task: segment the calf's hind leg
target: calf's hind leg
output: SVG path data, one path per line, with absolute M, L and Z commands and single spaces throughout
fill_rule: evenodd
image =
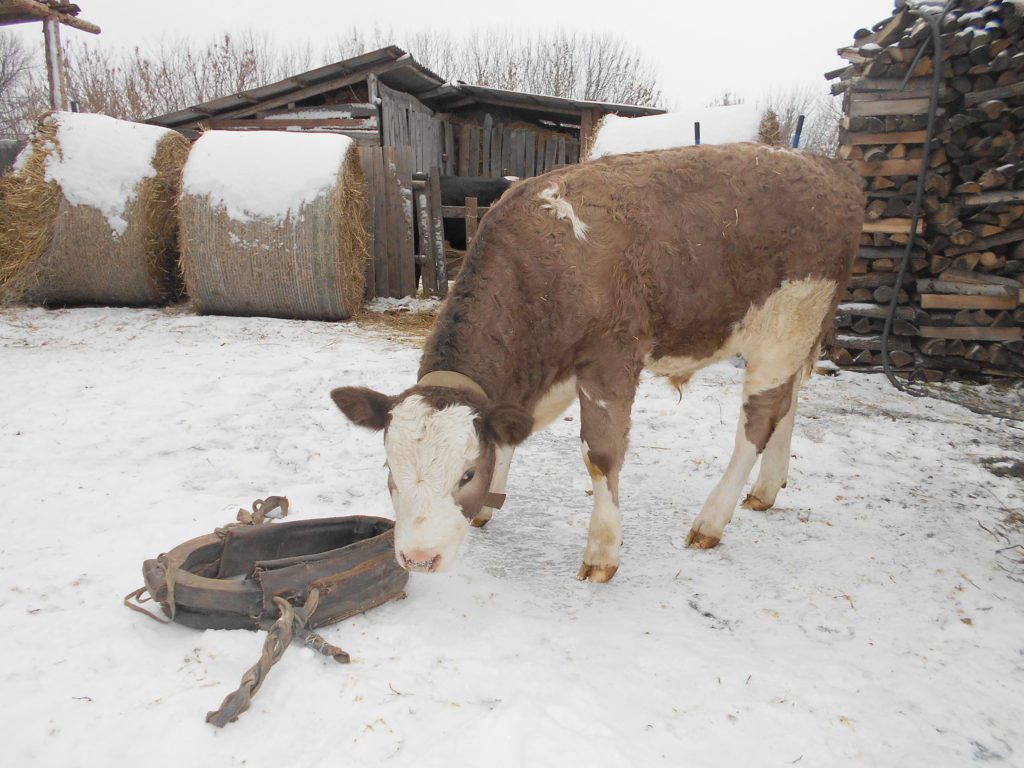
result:
M 802 372 L 797 376 L 792 388 L 790 406 L 772 434 L 762 454 L 757 479 L 742 504 L 747 509 L 765 511 L 773 506 L 780 490 L 787 485 L 791 443 L 797 405 L 800 380 L 803 376 Z
M 719 543 L 725 527 L 729 523 L 749 474 L 759 455 L 764 452 L 774 433 L 792 409 L 792 392 L 799 374 L 794 374 L 781 380 L 766 379 L 754 364 L 748 364 L 744 380 L 743 400 L 732 457 L 724 475 L 708 497 L 687 538 L 687 546 L 698 548 L 710 548 Z M 788 438 L 784 449 L 788 454 Z

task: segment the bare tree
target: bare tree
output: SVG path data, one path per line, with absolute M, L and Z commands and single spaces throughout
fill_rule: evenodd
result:
M 653 106 L 660 103 L 661 96 L 654 67 L 637 48 L 612 35 L 561 31 L 529 35 L 494 29 L 476 32 L 451 44 L 450 66 L 455 67 L 455 75 L 474 84 L 587 100 L 617 102 Z M 423 61 L 434 68 L 434 62 Z
M 727 89 L 720 95 L 710 100 L 706 105 L 708 107 L 721 107 L 739 105 L 745 103 L 745 99 L 734 92 Z
M 802 132 L 800 146 L 805 149 L 834 157 L 838 147 L 838 132 L 842 114 L 840 102 L 825 92 L 805 86 L 770 93 L 765 101 L 765 111 L 773 111 L 777 116 L 784 142 L 791 140 L 796 128 L 799 116 L 804 114 L 805 120 Z
M 154 51 L 110 49 L 98 44 L 79 42 L 66 47 L 65 57 L 69 83 L 69 97 L 79 102 L 83 111 L 98 112 L 122 118 L 138 120 L 265 84 L 301 72 L 319 63 L 310 46 L 279 47 L 268 37 L 249 30 L 236 34 L 226 34 L 204 44 L 183 40 L 163 40 Z
M 446 78 L 455 78 L 477 85 L 588 100 L 619 102 L 653 106 L 661 101 L 655 68 L 638 49 L 613 35 L 563 31 L 540 33 L 522 33 L 503 28 L 478 28 L 461 38 L 435 31 L 423 31 L 397 38 L 390 29 L 375 28 L 369 35 L 353 28 L 337 38 L 329 50 L 333 58 L 344 58 L 394 42 L 411 52 L 420 63 Z
M 28 134 L 36 116 L 46 108 L 46 92 L 42 85 L 40 70 L 41 54 L 23 43 L 21 39 L 8 32 L 0 32 L 0 138 L 21 138 Z
M 165 39 L 152 49 L 106 47 L 103 40 L 73 41 L 64 47 L 69 96 L 84 110 L 136 121 L 279 80 L 324 63 L 350 57 L 391 44 L 397 39 L 389 27 L 364 30 L 353 27 L 319 53 L 308 45 L 287 47 L 276 45 L 268 36 L 249 30 L 225 34 L 205 42 Z M 428 30 L 397 40 L 422 63 L 445 77 L 454 77 L 477 84 L 581 99 L 655 105 L 661 100 L 654 68 L 635 47 L 614 36 L 563 31 L 529 34 L 502 29 L 477 29 L 463 38 Z M 0 36 L 0 132 L 24 134 L 45 93 L 37 68 L 30 66 L 34 53 L 25 51 L 16 37 Z

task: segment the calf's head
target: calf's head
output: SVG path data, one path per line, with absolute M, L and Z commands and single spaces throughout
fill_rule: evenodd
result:
M 483 508 L 494 470 L 496 446 L 522 443 L 532 430 L 532 417 L 519 406 L 495 405 L 474 394 L 447 388 L 417 386 L 394 398 L 362 387 L 341 387 L 330 392 L 334 402 L 352 423 L 383 432 L 388 472 L 388 486 L 395 512 L 395 547 L 397 561 L 408 570 L 434 572 L 451 565 L 470 522 Z

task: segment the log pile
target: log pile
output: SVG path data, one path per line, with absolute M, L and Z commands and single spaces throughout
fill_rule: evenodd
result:
M 929 25 L 909 12 L 906 0 L 897 0 L 893 16 L 855 34 L 855 44 L 838 52 L 849 65 L 828 74 L 834 94 L 844 94 L 840 156 L 855 162 L 866 180 L 867 202 L 860 249 L 852 278 L 838 310 L 836 340 L 829 354 L 837 364 L 878 371 L 882 329 L 890 299 L 897 293 L 898 306 L 890 346 L 893 366 L 904 375 L 933 382 L 959 378 L 1024 377 L 1024 8 L 998 0 L 956 0 L 941 21 L 943 49 L 942 77 L 919 231 L 911 233 L 911 216 L 923 155 L 935 63 Z M 894 285 L 907 243 L 912 241 L 911 260 L 902 285 Z

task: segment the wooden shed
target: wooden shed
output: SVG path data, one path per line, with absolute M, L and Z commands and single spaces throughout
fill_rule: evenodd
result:
M 530 178 L 562 165 L 579 162 L 581 146 L 591 139 L 597 122 L 609 112 L 629 117 L 662 113 L 663 109 L 586 101 L 488 88 L 440 78 L 399 47 L 390 46 L 269 84 L 152 118 L 151 123 L 175 129 L 194 139 L 204 129 L 339 132 L 358 142 L 371 195 L 372 262 L 367 272 L 367 296 L 403 297 L 417 293 L 417 262 L 421 268 L 423 287 L 429 293 L 445 295 L 448 281 L 441 221 L 443 215 L 464 214 L 471 229 L 480 210 L 471 205 L 441 208 L 440 178 L 443 174 L 496 179 L 506 175 Z

